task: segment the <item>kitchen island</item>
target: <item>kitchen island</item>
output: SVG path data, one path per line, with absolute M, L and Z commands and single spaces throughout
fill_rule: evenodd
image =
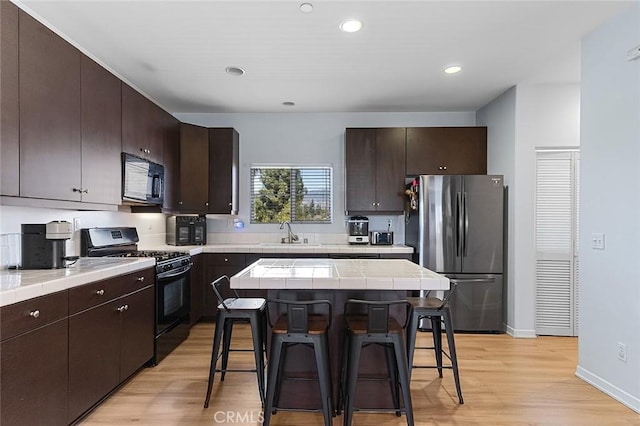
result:
M 260 259 L 230 278 L 231 288 L 267 290 L 268 298 L 299 300 L 327 299 L 332 303 L 332 320 L 329 332 L 329 346 L 334 402 L 337 402 L 344 330 L 343 321 L 345 301 L 349 299 L 382 300 L 405 299 L 410 291 L 423 290 L 449 290 L 448 278 L 404 259 L 329 259 L 325 258 L 283 259 Z M 305 409 L 320 407 L 318 383 L 314 381 L 283 381 L 280 406 Z M 309 348 L 297 346 L 287 350 L 286 375 L 309 377 L 314 377 L 316 366 Z M 366 392 L 360 391 L 356 396 L 356 407 L 392 407 L 388 382 L 372 381 L 367 383 Z M 364 349 L 360 370 L 361 376 L 380 376 L 381 372 L 387 373 L 384 354 L 380 347 L 372 346 Z M 405 319 L 404 312 L 397 310 L 392 313 L 402 324 Z M 272 323 L 281 312 L 275 312 L 275 306 L 270 305 L 270 316 Z

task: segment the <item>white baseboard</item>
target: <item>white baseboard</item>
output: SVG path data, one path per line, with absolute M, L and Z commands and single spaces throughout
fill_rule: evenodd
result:
M 535 330 L 522 330 L 514 329 L 514 328 L 507 325 L 505 326 L 506 332 L 507 334 L 515 338 L 536 338 L 537 336 L 535 332 Z
M 633 410 L 640 413 L 640 399 L 626 392 L 587 370 L 579 366 L 576 369 L 575 375 L 586 382 Z

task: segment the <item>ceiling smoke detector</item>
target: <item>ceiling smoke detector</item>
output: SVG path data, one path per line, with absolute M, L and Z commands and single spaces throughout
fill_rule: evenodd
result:
M 236 76 L 241 76 L 245 74 L 245 70 L 243 68 L 234 66 L 229 66 L 225 68 L 225 72 L 231 75 Z

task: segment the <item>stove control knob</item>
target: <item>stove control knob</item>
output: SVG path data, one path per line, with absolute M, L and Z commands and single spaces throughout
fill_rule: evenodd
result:
M 166 271 L 171 270 L 173 267 L 174 266 L 170 264 L 168 265 L 164 265 L 163 270 Z

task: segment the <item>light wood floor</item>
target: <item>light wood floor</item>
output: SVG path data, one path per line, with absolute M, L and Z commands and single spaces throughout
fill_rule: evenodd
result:
M 577 338 L 541 337 L 534 339 L 515 339 L 506 335 L 480 335 L 456 334 L 464 405 L 458 404 L 451 370 L 445 370 L 443 379 L 438 378 L 436 369 L 418 369 L 413 372 L 411 388 L 416 425 L 640 425 L 640 415 L 574 376 L 577 363 Z M 222 385 L 217 374 L 209 409 L 203 409 L 210 360 L 213 325 L 204 323 L 193 327 L 189 339 L 155 367 L 144 369 L 83 421 L 83 425 L 117 425 L 134 423 L 140 425 L 181 425 L 260 424 L 261 410 L 255 375 L 251 373 L 229 373 Z M 322 414 L 313 413 L 278 412 L 272 419 L 272 425 L 323 425 Z M 353 425 L 406 425 L 406 418 L 385 413 L 355 413 Z M 251 367 L 253 360 L 251 353 L 231 353 L 229 369 Z M 249 330 L 234 327 L 234 346 L 250 347 Z M 416 351 L 416 358 L 425 362 L 432 357 L 431 351 Z M 426 345 L 431 342 L 429 333 L 418 333 L 418 344 Z M 333 419 L 336 426 L 342 423 L 342 415 Z

